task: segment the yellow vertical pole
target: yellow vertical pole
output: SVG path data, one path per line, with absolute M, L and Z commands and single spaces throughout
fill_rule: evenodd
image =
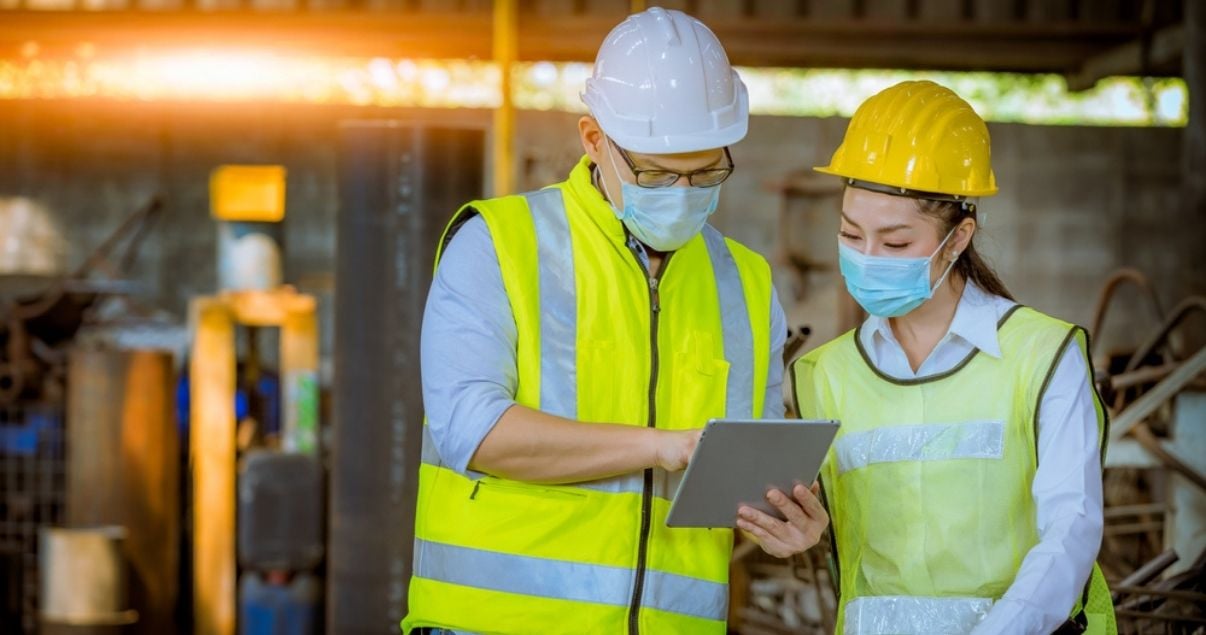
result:
M 494 112 L 493 123 L 492 168 L 494 195 L 499 196 L 515 193 L 515 152 L 514 145 L 515 113 L 512 91 L 512 69 L 517 56 L 518 18 L 518 0 L 494 0 L 493 53 L 501 74 L 501 103 Z
M 284 416 L 284 447 L 286 451 L 314 454 L 318 452 L 318 407 L 319 393 L 318 370 L 318 334 L 315 302 L 309 298 L 310 302 L 299 302 L 290 308 L 281 327 L 281 375 L 284 386 L 283 412 Z
M 227 305 L 220 298 L 196 298 L 191 306 L 196 330 L 191 353 L 191 429 L 192 461 L 194 469 L 193 496 L 194 520 L 194 631 L 196 635 L 234 635 L 236 620 L 235 508 L 236 446 L 234 401 L 236 385 L 234 319 Z

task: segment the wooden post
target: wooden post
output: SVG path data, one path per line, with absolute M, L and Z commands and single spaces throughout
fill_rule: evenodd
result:
M 286 286 L 270 291 L 233 291 L 193 300 L 195 326 L 191 363 L 191 416 L 194 477 L 194 622 L 196 635 L 231 635 L 235 634 L 237 590 L 235 502 L 236 472 L 236 425 L 234 406 L 236 384 L 235 324 L 281 327 L 281 351 L 285 450 L 313 454 L 318 452 L 318 337 L 315 298 Z
M 71 350 L 68 368 L 68 459 L 66 471 L 66 516 L 69 527 L 119 526 L 125 528 L 125 550 L 130 566 L 128 582 L 130 607 L 138 612 L 138 623 L 127 630 L 133 634 L 170 632 L 178 593 L 180 517 L 179 474 L 179 440 L 170 402 L 174 384 L 171 357 L 167 352 L 148 350 L 121 350 L 105 347 L 81 346 Z
M 518 35 L 518 11 L 517 0 L 494 0 L 493 53 L 501 75 L 500 89 L 501 101 L 493 116 L 492 170 L 493 174 L 493 191 L 495 196 L 514 194 L 516 188 L 514 147 L 515 113 L 512 91 L 512 75 L 514 63 L 517 57 Z
M 196 328 L 193 340 L 190 371 L 191 397 L 191 458 L 193 467 L 194 567 L 194 626 L 196 635 L 232 635 L 236 632 L 235 496 L 236 424 L 235 418 L 236 362 L 233 315 L 226 303 L 217 297 L 196 298 L 192 305 Z

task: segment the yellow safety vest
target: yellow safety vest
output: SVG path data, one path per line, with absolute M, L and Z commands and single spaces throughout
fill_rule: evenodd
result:
M 1037 468 L 1036 428 L 1042 394 L 1067 346 L 1089 350 L 1084 330 L 1025 307 L 1015 307 L 997 326 L 1002 355 L 999 359 L 975 351 L 948 373 L 909 381 L 891 378 L 872 366 L 854 330 L 816 349 L 791 366 L 798 410 L 804 418 L 840 419 L 841 427 L 821 473 L 836 544 L 836 566 L 841 597 L 837 632 L 849 634 L 908 633 L 968 633 L 1010 586 L 1026 554 L 1039 541 L 1031 484 Z M 1071 614 L 1093 633 L 1116 633 L 1114 613 L 1104 578 L 1096 565 L 1084 595 Z M 1100 440 L 1106 439 L 1107 415 L 1094 389 Z
M 628 241 L 623 225 L 592 184 L 589 161 L 584 157 L 567 181 L 533 193 L 471 202 L 451 221 L 450 231 L 475 212 L 483 217 L 491 233 L 517 329 L 517 403 L 576 420 L 674 429 L 699 428 L 710 418 L 761 416 L 769 367 L 771 280 L 766 260 L 709 227 L 666 260 L 660 280 L 652 282 Z M 539 485 L 487 476 L 474 480 L 445 467 L 428 437 L 420 470 L 414 572 L 403 631 L 426 625 L 480 633 L 724 633 L 732 531 L 665 527 L 665 519 L 680 476 L 653 469 L 609 479 L 563 486 Z

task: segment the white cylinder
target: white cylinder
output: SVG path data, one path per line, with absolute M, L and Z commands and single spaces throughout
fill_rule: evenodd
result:
M 218 228 L 218 286 L 220 291 L 268 291 L 278 288 L 283 282 L 282 251 L 280 245 L 280 225 L 276 223 L 220 222 Z
M 122 527 L 108 526 L 82 529 L 42 528 L 40 532 L 39 564 L 41 585 L 40 594 L 40 614 L 44 622 L 75 625 L 112 625 L 131 624 L 137 620 L 137 612 L 126 609 L 127 597 L 125 562 L 121 551 L 126 532 Z

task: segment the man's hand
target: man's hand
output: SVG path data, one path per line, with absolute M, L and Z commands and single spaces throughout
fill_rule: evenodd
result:
M 702 434 L 702 428 L 682 431 L 657 430 L 656 453 L 656 465 L 666 471 L 673 472 L 685 469 L 697 446 Z
M 764 551 L 773 556 L 784 558 L 805 551 L 818 543 L 822 534 L 829 522 L 828 515 L 817 497 L 819 485 L 815 482 L 810 489 L 798 483 L 793 489 L 791 498 L 776 489 L 769 491 L 765 498 L 787 518 L 785 522 L 752 507 L 743 506 L 738 509 L 737 526 L 749 534 Z

